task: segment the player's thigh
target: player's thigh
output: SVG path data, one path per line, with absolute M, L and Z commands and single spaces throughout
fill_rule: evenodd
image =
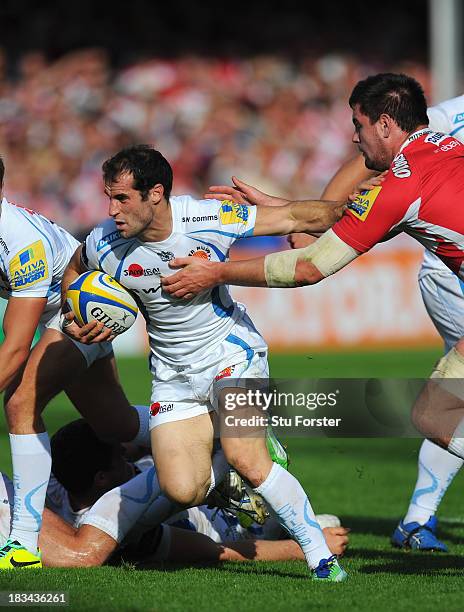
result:
M 132 407 L 124 392 L 118 376 L 114 355 L 111 354 L 96 360 L 90 366 L 79 373 L 66 387 L 65 391 L 69 398 L 80 413 L 92 426 L 95 431 L 102 437 L 123 442 L 132 440 L 137 433 L 139 425 L 137 413 Z
M 444 273 L 432 273 L 419 278 L 419 285 L 424 303 L 427 311 L 431 319 L 445 344 L 445 352 L 447 352 L 460 338 L 464 336 L 464 300 L 463 285 L 456 275 Z
M 187 419 L 169 422 L 160 425 L 151 430 L 152 451 L 161 488 L 173 500 L 187 506 L 193 497 L 197 502 L 206 491 L 209 485 L 211 472 L 211 459 L 213 444 L 213 427 L 210 412 Z
M 70 340 L 58 331 L 47 329 L 32 350 L 24 369 L 21 378 L 16 380 L 7 390 L 5 396 L 5 404 L 8 416 L 17 410 L 29 413 L 39 413 L 51 399 L 68 385 L 72 380 L 86 369 L 86 361 L 81 353 Z

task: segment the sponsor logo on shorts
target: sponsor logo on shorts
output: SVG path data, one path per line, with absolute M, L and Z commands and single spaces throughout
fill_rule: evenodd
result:
M 355 200 L 348 205 L 348 207 L 354 216 L 364 222 L 371 210 L 374 203 L 380 192 L 382 188 L 380 185 L 370 190 L 365 190 L 359 193 Z
M 163 404 L 158 403 L 160 402 L 155 402 L 151 404 L 150 409 L 150 414 L 153 418 L 159 414 L 161 414 L 166 413 L 171 411 L 175 408 L 173 403 Z
M 394 158 L 392 167 L 392 171 L 395 177 L 400 178 L 407 178 L 411 175 L 411 171 L 407 160 L 404 154 L 400 153 Z
M 107 235 L 102 237 L 97 243 L 96 250 L 98 251 L 107 246 L 108 246 L 117 240 L 121 238 L 121 236 L 119 231 L 113 231 L 113 232 Z
M 157 252 L 158 257 L 164 262 L 166 262 L 170 261 L 175 258 L 175 257 L 174 253 L 167 251 L 159 251 L 161 252 Z
M 453 120 L 453 124 L 456 124 L 461 122 L 464 121 L 464 112 L 463 112 L 456 114 Z
M 5 254 L 8 255 L 10 254 L 9 248 L 8 248 L 7 244 L 3 238 L 3 237 L 0 236 L 0 246 L 2 247 Z
M 123 271 L 124 276 L 128 276 L 136 278 L 150 276 L 160 276 L 161 274 L 159 268 L 143 268 L 140 264 L 134 263 L 129 265 L 129 267 Z
M 231 377 L 235 369 L 235 365 L 233 365 L 223 369 L 215 378 L 214 380 L 217 381 L 227 377 Z
M 184 223 L 188 223 L 193 222 L 191 223 L 206 222 L 217 221 L 218 219 L 218 215 L 204 215 L 204 216 L 182 217 L 182 222 Z
M 204 259 L 210 260 L 211 258 L 211 250 L 206 246 L 197 246 L 197 247 L 191 250 L 188 255 L 194 257 L 198 257 Z
M 221 223 L 226 225 L 231 224 L 238 223 L 242 223 L 246 224 L 248 220 L 249 212 L 248 207 L 242 204 L 238 204 L 231 201 L 226 200 L 222 202 L 220 210 L 220 219 Z
M 42 280 L 48 278 L 48 266 L 44 247 L 42 241 L 38 240 L 21 251 L 11 260 L 9 268 L 11 280 L 11 286 L 13 290 L 22 290 L 34 285 Z

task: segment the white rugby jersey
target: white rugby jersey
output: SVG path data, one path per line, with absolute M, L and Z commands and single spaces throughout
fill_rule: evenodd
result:
M 430 128 L 436 131 L 449 134 L 464 143 L 464 94 L 463 95 L 450 99 L 432 107 L 428 108 L 427 112 L 429 119 L 429 124 Z M 431 272 L 443 272 L 447 274 L 451 274 L 449 268 L 437 257 L 426 248 L 419 276 L 423 276 Z
M 63 273 L 73 253 L 79 245 L 78 241 L 69 233 L 38 213 L 15 205 L 3 198 L 0 207 L 0 296 L 7 299 L 11 297 L 47 297 L 47 303 L 40 322 L 48 320 L 60 307 L 60 286 Z
M 177 299 L 162 291 L 159 277 L 172 275 L 174 271 L 167 264 L 176 257 L 194 256 L 214 261 L 226 261 L 230 247 L 236 240 L 252 235 L 256 218 L 256 207 L 215 200 L 197 200 L 187 195 L 170 198 L 172 217 L 172 233 L 166 240 L 159 242 L 143 242 L 136 238 L 127 239 L 121 238 L 114 221 L 110 218 L 98 226 L 87 237 L 83 251 L 83 263 L 90 269 L 98 269 L 112 276 L 135 295 L 140 309 L 145 319 L 153 355 L 170 365 L 184 365 L 205 357 L 227 337 L 233 325 L 243 317 L 245 312 L 244 306 L 233 301 L 227 287 L 221 286 L 205 291 L 188 301 Z

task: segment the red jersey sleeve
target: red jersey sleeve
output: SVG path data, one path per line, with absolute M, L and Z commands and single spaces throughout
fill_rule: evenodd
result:
M 332 228 L 339 238 L 360 253 L 366 252 L 376 244 L 384 240 L 394 227 L 406 218 L 409 207 L 420 195 L 420 182 L 418 173 L 411 170 L 406 159 L 403 154 L 404 165 L 400 166 L 395 176 L 395 165 L 390 169 L 382 185 L 360 193 L 354 202 L 350 203 L 344 215 Z

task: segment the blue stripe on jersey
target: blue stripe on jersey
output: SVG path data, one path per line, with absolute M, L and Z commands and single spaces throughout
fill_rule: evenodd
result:
M 450 135 L 453 136 L 462 129 L 464 128 L 464 124 L 461 125 L 450 132 Z
M 215 245 L 209 242 L 201 240 L 200 239 L 191 237 L 191 239 L 195 241 L 210 247 L 213 249 L 217 256 L 220 261 L 225 261 L 226 257 L 227 256 L 218 249 Z
M 55 254 L 51 243 L 49 237 L 45 234 L 43 230 L 36 226 L 29 217 L 28 213 L 25 213 L 21 208 L 17 207 L 17 209 L 22 215 L 38 232 L 42 234 L 48 243 L 53 256 L 55 258 Z
M 102 264 L 106 257 L 112 253 L 115 249 L 119 247 L 124 246 L 128 243 L 126 242 L 116 245 L 111 245 L 108 250 L 99 257 L 98 261 L 100 269 L 103 271 Z M 130 245 L 131 247 L 134 241 L 131 241 Z M 126 251 L 126 254 L 122 257 L 126 257 L 127 253 Z
M 59 280 L 51 284 L 48 291 L 47 297 L 54 293 L 60 293 L 61 287 L 61 281 Z
M 221 231 L 222 230 L 213 230 L 211 229 L 199 230 L 192 232 L 187 233 L 188 236 L 199 233 L 212 233 L 232 238 L 239 239 L 252 236 L 255 228 L 251 228 L 245 232 L 241 234 L 237 233 Z
M 122 257 L 115 274 L 114 278 L 119 281 L 121 276 L 122 269 L 125 259 L 127 256 L 132 247 L 132 241 Z
M 215 313 L 218 317 L 223 318 L 231 317 L 233 313 L 234 309 L 234 305 L 232 302 L 228 307 L 221 301 L 220 294 L 220 287 L 215 287 L 211 292 L 211 296 L 213 309 Z
M 251 362 L 252 359 L 254 355 L 254 351 L 251 348 L 246 342 L 233 334 L 229 334 L 226 338 L 225 340 L 229 342 L 239 346 L 246 351 L 246 355 L 247 361 Z

